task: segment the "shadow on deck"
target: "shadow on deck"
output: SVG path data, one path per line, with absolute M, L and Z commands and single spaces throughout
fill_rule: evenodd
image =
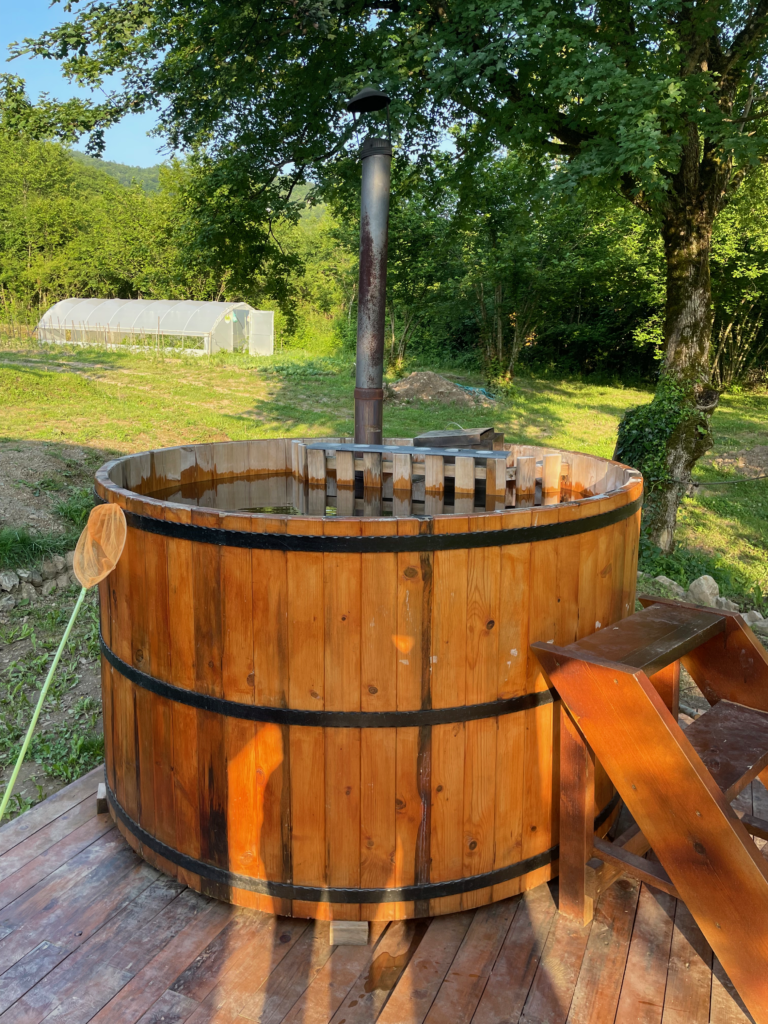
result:
M 621 880 L 603 895 L 592 924 L 582 928 L 556 915 L 556 882 L 507 901 L 428 921 L 373 924 L 369 947 L 330 947 L 326 923 L 272 917 L 214 902 L 159 874 L 139 859 L 119 835 L 108 815 L 96 815 L 95 791 L 104 771 L 100 767 L 0 830 L 0 1020 L 5 1024 L 100 1022 L 104 1024 L 230 1024 L 257 1021 L 261 1024 L 470 1024 L 655 1024 L 734 1024 L 751 1021 L 685 906 L 670 896 L 630 880 Z M 739 812 L 767 814 L 768 792 L 756 781 L 733 804 Z

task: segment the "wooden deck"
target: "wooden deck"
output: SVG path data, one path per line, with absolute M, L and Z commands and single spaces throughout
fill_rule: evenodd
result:
M 95 814 L 95 790 L 103 772 L 99 768 L 0 830 L 0 1020 L 5 1024 L 100 1022 L 111 1024 L 202 1024 L 258 1021 L 262 1024 L 421 1024 L 566 1024 L 733 1024 L 750 1021 L 684 905 L 665 894 L 629 881 L 619 882 L 603 896 L 592 925 L 580 929 L 558 917 L 551 887 L 544 885 L 520 898 L 430 921 L 373 925 L 369 947 L 329 947 L 327 924 L 271 917 L 207 900 L 147 866 L 129 848 L 106 815 Z M 768 792 L 756 781 L 734 803 L 739 810 L 768 817 Z

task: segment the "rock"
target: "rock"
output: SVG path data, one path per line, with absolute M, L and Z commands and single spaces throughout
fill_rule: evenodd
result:
M 82 586 L 76 575 L 74 571 L 69 572 L 69 577 L 71 585 L 79 587 Z
M 65 557 L 65 562 L 67 569 L 72 570 L 75 552 L 74 550 L 66 553 L 64 557 Z
M 709 607 L 716 607 L 715 601 L 719 594 L 719 587 L 715 580 L 709 575 L 704 575 L 690 583 L 688 594 L 689 600 L 693 603 Z
M 724 597 L 718 597 L 715 600 L 715 605 L 718 609 L 733 612 L 739 612 L 740 609 L 738 604 Z
M 31 571 L 26 569 L 17 569 L 16 573 L 21 583 L 30 582 Z
M 38 587 L 42 586 L 43 582 L 43 578 L 40 572 L 34 569 L 30 571 L 29 582 L 33 584 L 33 586 Z
M 53 559 L 48 560 L 44 560 L 41 569 L 43 579 L 48 580 L 54 579 L 58 573 L 58 571 Z
M 17 574 L 11 570 L 5 570 L 0 573 L 0 589 L 6 592 L 10 592 L 19 586 L 20 580 Z
M 59 555 L 55 555 L 42 563 L 42 574 L 45 579 L 53 579 L 67 569 L 65 558 Z
M 68 573 L 61 573 L 56 579 L 56 585 L 57 589 L 62 591 L 68 589 L 70 585 L 70 578 Z
M 765 621 L 761 613 L 756 610 L 750 610 L 743 615 L 744 621 L 751 625 Z
M 682 586 L 664 575 L 655 577 L 656 582 L 660 583 L 672 592 L 676 598 L 683 600 L 687 597 L 686 592 Z
M 16 602 L 15 598 L 11 595 L 4 592 L 0 598 L 0 612 L 8 612 L 14 609 Z
M 47 597 L 54 593 L 57 588 L 56 581 L 52 579 L 48 579 L 42 586 L 42 596 Z
M 31 583 L 22 581 L 20 589 L 20 599 L 32 602 L 37 601 L 38 597 L 37 591 Z

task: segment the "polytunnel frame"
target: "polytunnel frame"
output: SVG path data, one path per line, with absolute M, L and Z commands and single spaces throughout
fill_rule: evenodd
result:
M 77 345 L 93 344 L 93 335 L 104 335 L 103 347 L 114 349 L 124 349 L 119 340 L 132 337 L 159 337 L 203 338 L 204 349 L 184 349 L 182 343 L 182 351 L 195 355 L 211 354 L 216 331 L 229 313 L 241 309 L 251 314 L 264 313 L 244 302 L 224 302 L 201 300 L 165 300 L 78 298 L 59 300 L 44 314 L 37 325 L 36 332 L 39 340 L 51 343 L 67 343 L 66 332 L 80 335 L 80 339 L 72 338 L 68 342 Z M 172 326 L 167 321 L 180 313 L 186 315 Z M 195 320 L 202 316 L 205 322 L 196 330 Z M 123 318 L 134 310 L 136 315 L 126 323 Z M 250 346 L 250 335 L 245 335 L 244 344 Z M 110 336 L 117 341 L 110 343 Z

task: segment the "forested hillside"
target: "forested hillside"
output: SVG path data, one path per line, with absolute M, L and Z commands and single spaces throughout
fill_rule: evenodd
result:
M 123 184 L 130 185 L 136 180 L 146 191 L 157 191 L 160 186 L 160 164 L 149 167 L 142 167 L 130 165 L 93 157 L 79 151 L 75 150 L 71 153 L 77 161 L 91 167 L 105 172 Z
M 654 379 L 662 344 L 664 269 L 660 239 L 651 222 L 616 193 L 586 185 L 566 193 L 551 188 L 546 165 L 517 154 L 488 159 L 471 185 L 459 178 L 448 156 L 424 175 L 403 157 L 396 161 L 391 218 L 387 349 L 390 362 L 422 361 L 484 367 L 491 377 L 528 370 L 600 375 L 628 382 Z M 35 321 L 41 310 L 65 296 L 236 299 L 278 309 L 279 342 L 319 351 L 354 344 L 358 199 L 355 175 L 339 174 L 292 194 L 292 215 L 266 224 L 251 219 L 240 198 L 215 192 L 216 168 L 201 161 L 176 162 L 157 168 L 157 189 L 148 180 L 127 184 L 107 171 L 109 165 L 75 154 L 60 144 L 0 136 L 0 306 L 3 320 Z M 741 190 L 716 223 L 712 263 L 715 318 L 712 375 L 717 386 L 760 378 L 768 355 L 765 313 L 768 306 L 768 172 L 762 171 Z

